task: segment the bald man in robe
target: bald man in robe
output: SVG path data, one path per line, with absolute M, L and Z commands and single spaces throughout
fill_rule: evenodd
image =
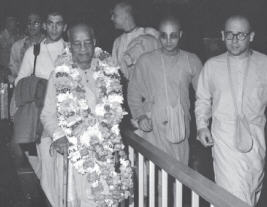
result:
M 52 155 L 55 159 L 53 174 L 55 182 L 54 187 L 55 199 L 53 207 L 61 207 L 65 206 L 63 200 L 64 200 L 63 179 L 63 158 L 62 153 L 67 151 L 68 143 L 68 139 L 63 129 L 59 125 L 57 115 L 56 80 L 56 74 L 53 72 L 50 76 L 43 110 L 41 114 L 41 118 L 45 131 L 51 137 L 52 141 L 50 150 Z M 68 34 L 73 61 L 77 66 L 82 78 L 81 82 L 86 90 L 86 95 L 89 107 L 93 109 L 95 108 L 97 96 L 97 90 L 93 76 L 93 72 L 91 69 L 91 63 L 93 59 L 95 44 L 95 38 L 93 29 L 89 26 L 81 23 L 79 23 L 70 27 Z M 68 192 L 67 201 L 68 207 L 97 207 L 91 192 L 91 187 L 87 178 L 87 174 L 83 175 L 78 172 L 73 166 L 72 163 L 69 163 L 68 174 Z M 58 62 L 62 61 L 59 57 Z
M 260 196 L 263 181 L 264 171 L 265 149 L 265 139 L 264 128 L 266 120 L 264 113 L 267 101 L 267 56 L 256 51 L 250 49 L 250 44 L 253 40 L 255 34 L 252 29 L 249 21 L 245 16 L 236 15 L 228 18 L 225 24 L 224 31 L 222 31 L 222 38 L 227 48 L 227 52 L 221 55 L 212 58 L 206 62 L 199 78 L 197 90 L 197 97 L 195 109 L 199 141 L 206 147 L 212 146 L 213 161 L 216 183 L 247 203 L 251 206 L 255 206 Z M 211 133 L 208 127 L 210 118 L 212 118 Z
M 188 140 L 190 127 L 189 126 L 190 115 L 189 110 L 190 106 L 189 95 L 189 86 L 192 82 L 194 88 L 196 87 L 198 76 L 202 67 L 202 63 L 196 55 L 179 49 L 178 43 L 182 35 L 181 25 L 178 19 L 173 17 L 167 17 L 161 21 L 159 27 L 161 48 L 145 54 L 140 57 L 136 64 L 136 68 L 129 82 L 128 93 L 128 102 L 133 118 L 138 122 L 138 127 L 143 133 L 143 137 L 155 146 L 159 148 L 171 156 L 187 165 L 188 163 L 189 151 Z

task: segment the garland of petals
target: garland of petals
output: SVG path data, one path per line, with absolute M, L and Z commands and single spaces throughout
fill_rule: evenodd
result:
M 59 125 L 65 132 L 70 143 L 69 152 L 69 158 L 76 170 L 80 173 L 86 175 L 96 202 L 98 206 L 117 206 L 119 202 L 127 198 L 132 195 L 133 184 L 132 179 L 132 169 L 124 150 L 124 146 L 121 140 L 119 125 L 125 113 L 121 106 L 123 99 L 118 70 L 119 68 L 113 65 L 110 55 L 106 52 L 99 48 L 95 48 L 95 53 L 91 67 L 97 88 L 98 95 L 95 110 L 91 109 L 88 105 L 85 95 L 85 88 L 81 82 L 82 78 L 77 67 L 73 64 L 70 51 L 67 46 L 65 52 L 61 57 L 58 62 L 55 72 L 57 101 L 57 114 Z M 119 162 L 116 158 L 115 154 L 119 155 Z

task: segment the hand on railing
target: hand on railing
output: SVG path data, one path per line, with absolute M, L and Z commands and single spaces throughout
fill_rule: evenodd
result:
M 147 115 L 143 115 L 138 118 L 138 123 L 139 129 L 143 130 L 144 132 L 148 132 L 152 131 L 153 127 L 152 124 L 152 120 L 150 118 L 149 119 Z
M 203 129 L 199 129 L 197 135 L 198 133 L 197 140 L 199 140 L 201 142 L 204 147 L 206 147 L 213 146 L 214 142 L 214 141 L 211 134 L 209 129 L 207 128 L 201 128 Z

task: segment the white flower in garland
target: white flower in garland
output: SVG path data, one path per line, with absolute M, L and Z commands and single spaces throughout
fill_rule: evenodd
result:
M 121 140 L 119 125 L 122 118 L 125 113 L 121 106 L 123 99 L 119 76 L 118 67 L 114 65 L 109 54 L 99 48 L 95 48 L 95 55 L 92 61 L 91 67 L 97 88 L 97 103 L 94 109 L 91 109 L 86 99 L 84 86 L 81 81 L 82 79 L 78 69 L 72 61 L 71 54 L 67 47 L 65 53 L 59 61 L 60 65 L 56 68 L 55 73 L 57 100 L 57 112 L 59 125 L 64 131 L 70 143 L 69 152 L 69 158 L 76 170 L 80 173 L 86 175 L 96 202 L 99 207 L 110 206 L 117 206 L 119 202 L 131 195 L 133 186 L 132 177 L 132 171 L 129 160 L 123 150 L 124 146 Z M 115 153 L 120 154 L 118 170 L 115 165 Z

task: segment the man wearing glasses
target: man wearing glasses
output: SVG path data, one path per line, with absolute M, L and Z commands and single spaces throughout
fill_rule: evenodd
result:
M 9 67 L 10 71 L 11 69 L 12 77 L 9 77 L 10 82 L 13 82 L 15 78 L 16 78 L 19 71 L 20 65 L 22 61 L 25 52 L 29 47 L 33 45 L 41 42 L 44 38 L 44 36 L 41 29 L 42 28 L 42 24 L 40 15 L 37 13 L 30 13 L 27 18 L 27 23 L 26 28 L 27 36 L 15 42 L 12 47 L 10 57 Z
M 265 143 L 264 127 L 266 119 L 264 113 L 267 101 L 267 56 L 256 51 L 250 49 L 250 43 L 253 41 L 255 34 L 248 19 L 244 16 L 236 15 L 227 19 L 222 35 L 222 39 L 226 46 L 228 52 L 210 59 L 206 63 L 200 75 L 198 84 L 196 106 L 195 110 L 198 132 L 198 139 L 205 147 L 212 146 L 213 160 L 216 183 L 250 205 L 255 206 L 260 196 L 263 180 L 264 173 Z M 210 118 L 212 118 L 211 133 L 208 127 Z

